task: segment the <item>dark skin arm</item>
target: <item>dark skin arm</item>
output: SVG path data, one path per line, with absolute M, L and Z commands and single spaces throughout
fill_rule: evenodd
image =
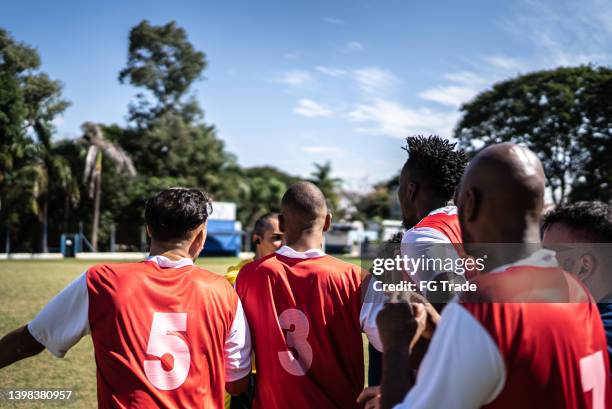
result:
M 226 382 L 225 388 L 228 393 L 233 396 L 237 396 L 247 392 L 249 381 L 250 374 L 245 377 L 241 379 L 231 382 Z
M 418 366 L 430 339 L 439 317 L 431 305 L 421 301 L 415 302 L 404 294 L 399 294 L 392 297 L 392 303 L 387 304 L 377 317 L 377 323 L 383 346 L 383 369 L 381 387 L 381 409 L 390 409 L 402 401 L 415 382 L 414 371 Z
M 38 354 L 46 348 L 36 340 L 30 333 L 26 326 L 22 326 L 4 336 L 0 341 L 0 369 L 10 365 L 18 361 Z

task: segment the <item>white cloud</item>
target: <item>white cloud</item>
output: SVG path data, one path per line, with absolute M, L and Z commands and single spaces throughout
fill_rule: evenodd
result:
M 347 71 L 346 70 L 334 67 L 326 66 L 317 66 L 316 65 L 315 70 L 329 76 L 334 77 L 341 77 L 346 75 Z
M 459 72 L 446 73 L 444 76 L 445 79 L 451 82 L 454 82 L 465 85 L 472 85 L 480 83 L 483 81 L 482 77 L 477 74 L 473 72 L 467 71 L 463 71 Z
M 307 117 L 329 117 L 333 115 L 333 111 L 318 103 L 312 100 L 308 99 L 302 99 L 298 102 L 298 106 L 295 107 L 293 111 L 297 114 Z
M 389 90 L 390 87 L 398 81 L 396 77 L 389 71 L 376 67 L 366 67 L 368 68 L 357 69 L 352 72 L 354 80 L 355 80 L 359 88 L 366 93 L 371 94 L 382 94 Z
M 470 100 L 480 91 L 476 88 L 464 86 L 452 86 L 439 86 L 423 91 L 418 95 L 423 99 L 435 102 L 452 107 L 459 107 L 464 103 Z
M 552 2 L 526 0 L 519 3 L 520 9 L 518 14 L 501 22 L 502 27 L 519 39 L 529 43 L 533 47 L 534 57 L 530 60 L 529 69 L 553 68 L 562 65 L 576 65 L 589 63 L 608 64 L 612 61 L 612 56 L 610 46 L 612 39 L 612 11 L 608 0 L 559 0 Z
M 281 74 L 277 79 L 277 82 L 292 86 L 297 86 L 305 84 L 312 81 L 312 77 L 308 71 L 300 70 L 291 70 Z
M 518 59 L 500 55 L 491 56 L 485 57 L 485 61 L 493 67 L 509 71 L 518 71 L 523 69 L 527 66 L 524 61 Z
M 450 137 L 455 123 L 459 114 L 455 111 L 439 111 L 423 107 L 415 108 L 410 108 L 392 100 L 376 99 L 371 104 L 360 104 L 348 115 L 351 121 L 371 125 L 364 127 L 358 127 L 356 131 L 372 134 L 402 138 L 412 134 L 438 134 L 445 137 Z
M 356 52 L 363 51 L 364 47 L 362 43 L 355 41 L 349 41 L 342 49 L 343 52 Z
M 302 148 L 302 151 L 312 154 L 336 154 L 344 152 L 341 148 L 333 146 L 307 146 Z
M 333 25 L 344 25 L 345 23 L 345 21 L 337 18 L 327 16 L 322 19 L 325 21 L 325 22 Z

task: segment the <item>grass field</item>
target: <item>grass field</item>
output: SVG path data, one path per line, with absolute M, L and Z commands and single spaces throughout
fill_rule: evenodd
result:
M 35 402 L 21 403 L 10 406 L 9 402 L 0 400 L 0 407 L 37 408 L 62 407 L 79 408 L 92 408 L 97 406 L 96 391 L 95 364 L 91 339 L 88 335 L 68 352 L 64 359 L 57 359 L 46 351 L 37 356 L 17 363 L 0 371 L 0 389 L 61 389 L 74 391 L 70 402 Z M 58 261 L 0 261 L 0 337 L 7 332 L 28 322 L 56 294 L 89 266 L 96 263 L 90 260 L 84 261 L 71 259 Z M 222 275 L 229 266 L 237 262 L 237 258 L 203 258 L 198 263 L 209 270 Z M 358 260 L 346 260 L 358 263 Z

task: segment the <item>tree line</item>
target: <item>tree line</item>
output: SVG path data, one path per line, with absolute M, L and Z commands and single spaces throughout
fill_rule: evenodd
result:
M 130 30 L 126 65 L 118 74 L 118 82 L 134 85 L 139 91 L 128 107 L 128 125 L 83 123 L 81 138 L 54 141 L 54 122 L 71 104 L 62 95 L 62 83 L 43 72 L 40 58 L 36 49 L 13 38 L 9 32 L 0 28 L 0 191 L 0 243 L 11 243 L 11 251 L 44 251 L 57 246 L 60 233 L 84 231 L 96 248 L 107 249 L 111 231 L 116 230 L 118 242 L 127 244 L 126 249 L 137 249 L 142 232 L 144 201 L 154 192 L 170 186 L 200 187 L 210 193 L 215 200 L 237 202 L 239 219 L 247 229 L 264 212 L 277 211 L 283 192 L 298 178 L 272 166 L 242 168 L 217 135 L 215 127 L 204 120 L 204 113 L 191 88 L 208 65 L 206 55 L 192 46 L 184 29 L 172 22 L 157 27 L 145 20 Z M 566 200 L 593 199 L 610 200 L 612 176 L 612 70 L 605 67 L 581 66 L 532 73 L 502 82 L 483 92 L 461 108 L 462 116 L 453 135 L 461 146 L 473 154 L 485 145 L 506 141 L 523 143 L 536 152 L 545 165 L 552 199 L 556 204 Z M 331 163 L 315 164 L 312 179 L 328 197 L 335 219 L 379 220 L 390 217 L 398 176 L 374 185 L 370 192 L 359 194 L 342 191 L 342 181 L 331 176 Z

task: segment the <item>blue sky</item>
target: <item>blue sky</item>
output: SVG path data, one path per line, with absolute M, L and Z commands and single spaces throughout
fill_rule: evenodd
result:
M 418 1 L 408 0 L 212 1 L 107 1 L 103 2 L 63 1 L 50 2 L 24 0 L 4 3 L 0 23 L 17 38 L 38 48 L 43 60 L 43 70 L 65 83 L 65 95 L 73 104 L 57 122 L 57 138 L 80 136 L 79 125 L 86 120 L 124 124 L 128 105 L 137 90 L 118 83 L 117 74 L 126 63 L 128 31 L 144 18 L 157 25 L 173 20 L 186 29 L 195 46 L 206 53 L 209 66 L 194 91 L 206 113 L 206 121 L 215 125 L 228 148 L 244 166 L 271 164 L 297 175 L 308 175 L 314 162 L 332 161 L 335 175 L 346 179 L 348 188 L 361 190 L 396 173 L 403 163 L 402 136 L 435 133 L 451 137 L 460 104 L 497 81 L 531 70 L 586 63 L 609 65 L 612 61 L 612 5 L 608 0 Z

